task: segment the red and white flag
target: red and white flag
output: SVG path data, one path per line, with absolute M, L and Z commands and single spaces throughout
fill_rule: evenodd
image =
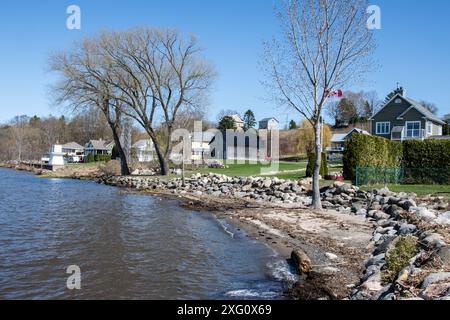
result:
M 328 97 L 334 97 L 341 98 L 343 97 L 343 93 L 342 90 L 338 89 L 340 90 L 328 92 Z

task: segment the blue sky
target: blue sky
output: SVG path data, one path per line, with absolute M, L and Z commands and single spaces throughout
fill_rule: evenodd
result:
M 273 15 L 274 0 L 133 0 L 123 1 L 89 0 L 43 0 L 39 1 L 3 0 L 0 5 L 0 38 L 2 46 L 0 64 L 0 122 L 5 122 L 18 114 L 38 115 L 61 114 L 58 108 L 49 104 L 48 87 L 54 77 L 46 71 L 47 56 L 53 51 L 69 48 L 72 42 L 86 35 L 90 35 L 102 29 L 124 29 L 140 25 L 175 27 L 184 32 L 197 34 L 208 58 L 214 62 L 219 74 L 212 96 L 208 115 L 213 120 L 221 109 L 235 109 L 242 112 L 249 108 L 254 109 L 257 119 L 275 115 L 282 123 L 291 118 L 298 120 L 299 116 L 267 101 L 265 90 L 259 83 L 264 77 L 258 66 L 262 51 L 262 42 L 272 37 L 278 30 L 277 22 Z M 423 99 L 437 104 L 441 114 L 450 113 L 450 0 L 393 0 L 375 1 L 370 3 L 380 5 L 382 12 L 382 30 L 377 30 L 378 47 L 375 56 L 380 66 L 378 71 L 367 75 L 366 83 L 344 90 L 376 90 L 382 98 L 400 82 L 407 90 L 409 96 L 418 100 Z M 66 8 L 73 3 L 81 7 L 82 14 L 82 30 L 67 30 L 65 25 L 67 17 Z

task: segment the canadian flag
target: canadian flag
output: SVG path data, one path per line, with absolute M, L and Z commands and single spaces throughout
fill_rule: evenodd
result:
M 339 89 L 340 90 L 334 91 L 325 91 L 328 93 L 328 97 L 333 97 L 342 98 L 343 96 L 343 91 Z

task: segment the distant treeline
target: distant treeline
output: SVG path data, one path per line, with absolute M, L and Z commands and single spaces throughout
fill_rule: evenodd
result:
M 68 118 L 63 116 L 59 117 L 51 116 L 41 118 L 36 116 L 31 117 L 24 115 L 15 117 L 9 122 L 0 126 L 0 161 L 15 160 L 40 160 L 43 155 L 48 152 L 53 144 L 59 143 L 76 142 L 83 145 L 91 139 L 99 139 L 112 140 L 111 131 L 103 114 L 95 109 L 93 109 L 78 115 Z

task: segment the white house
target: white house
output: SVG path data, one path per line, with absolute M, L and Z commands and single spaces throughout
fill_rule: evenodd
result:
M 84 158 L 84 147 L 75 142 L 72 142 L 62 145 L 62 151 L 67 159 L 68 159 L 68 162 L 79 163 L 77 162 L 82 162 Z
M 270 131 L 274 130 L 278 130 L 279 125 L 279 121 L 276 118 L 272 117 L 270 118 L 265 118 L 260 121 L 259 122 L 259 129 L 269 130 Z
M 154 156 L 155 151 L 153 142 L 149 139 L 143 139 L 138 141 L 132 145 L 132 153 L 134 158 L 139 162 L 149 162 L 153 161 L 155 157 Z
M 244 123 L 243 119 L 237 114 L 235 114 L 230 116 L 234 121 L 236 128 L 236 130 L 243 130 L 244 128 Z
M 195 132 L 191 137 L 192 144 L 191 148 L 192 152 L 191 160 L 196 161 L 203 160 L 209 156 L 210 147 L 209 145 L 210 141 L 214 138 L 214 134 L 210 132 Z

